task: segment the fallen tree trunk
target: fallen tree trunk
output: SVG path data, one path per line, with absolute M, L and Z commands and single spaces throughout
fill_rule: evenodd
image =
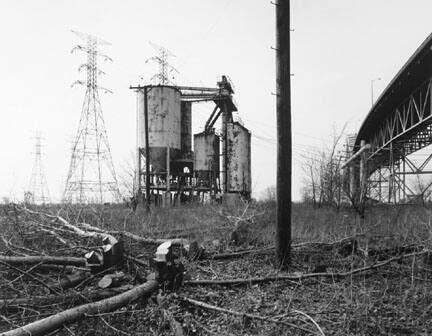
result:
M 23 210 L 29 213 L 41 216 L 41 215 L 50 218 L 54 219 L 61 223 L 62 226 L 66 227 L 71 230 L 78 235 L 84 237 L 92 237 L 104 239 L 108 236 L 110 238 L 114 240 L 116 240 L 116 238 L 104 231 L 97 228 L 96 229 L 91 231 L 87 231 L 83 230 L 76 226 L 70 223 L 65 219 L 60 216 L 56 215 L 53 215 L 46 213 L 34 211 L 24 207 Z M 93 227 L 91 225 L 87 224 L 89 227 Z
M 107 233 L 111 234 L 115 234 L 124 235 L 124 236 L 136 241 L 144 244 L 155 245 L 159 245 L 165 242 L 170 241 L 171 241 L 172 245 L 178 245 L 182 246 L 188 244 L 188 240 L 180 238 L 168 239 L 147 238 L 125 231 L 107 231 Z
M 226 253 L 214 254 L 209 254 L 205 255 L 200 259 L 207 259 L 220 260 L 227 259 L 236 258 L 251 254 L 262 254 L 272 252 L 275 248 L 274 244 L 266 247 L 244 250 L 230 252 Z M 295 244 L 290 245 L 294 249 L 295 249 L 313 246 L 318 248 L 321 247 L 331 247 L 339 245 L 345 246 L 342 244 L 348 243 L 357 237 L 363 236 L 363 234 L 360 234 L 349 237 L 346 237 L 340 240 L 332 242 L 307 242 Z
M 9 298 L 0 300 L 0 310 L 9 309 L 12 307 L 25 306 L 37 306 L 53 304 L 72 303 L 77 303 L 85 301 L 92 301 L 104 299 L 125 292 L 134 287 L 131 285 L 125 285 L 125 286 L 103 290 L 89 290 L 78 293 L 71 293 L 60 295 L 55 295 L 33 296 L 26 298 Z
M 49 272 L 51 271 L 55 271 L 58 273 L 63 273 L 61 274 L 68 273 L 70 274 L 78 270 L 84 271 L 88 271 L 88 269 L 82 267 L 66 265 L 45 264 L 40 264 L 42 265 L 38 265 L 33 269 L 39 273 Z
M 205 254 L 203 259 L 207 259 L 220 260 L 236 258 L 251 254 L 260 254 L 273 251 L 275 247 L 273 246 L 257 249 L 242 250 L 240 251 L 231 252 L 216 254 L 205 256 Z
M 123 235 L 138 242 L 145 244 L 159 245 L 165 242 L 170 241 L 172 242 L 172 245 L 179 245 L 183 246 L 189 242 L 185 239 L 159 239 L 147 238 L 125 231 L 108 231 L 91 225 L 86 223 L 82 223 L 78 224 L 87 230 L 84 230 L 75 225 L 71 224 L 66 220 L 60 216 L 39 212 L 33 211 L 26 208 L 21 208 L 25 211 L 32 214 L 46 216 L 46 217 L 55 219 L 61 223 L 64 226 L 70 229 L 75 233 L 81 236 L 86 237 L 98 237 L 103 239 L 107 236 L 115 239 L 113 235 Z
M 41 264 L 50 265 L 66 265 L 82 267 L 86 266 L 86 262 L 85 258 L 69 257 L 45 256 L 0 256 L 0 262 L 2 262 L 13 265 L 32 265 Z
M 185 281 L 184 285 L 192 286 L 203 285 L 220 285 L 224 286 L 235 285 L 244 285 L 277 281 L 296 281 L 296 282 L 311 278 L 324 278 L 339 279 L 359 274 L 382 267 L 392 262 L 401 260 L 407 258 L 426 254 L 430 253 L 430 250 L 424 250 L 424 251 L 407 254 L 392 258 L 382 262 L 359 268 L 347 272 L 333 273 L 313 273 L 290 275 L 278 275 L 266 277 L 258 277 L 243 279 L 232 279 L 210 280 L 197 280 Z
M 170 239 L 166 238 L 162 239 L 156 238 L 146 238 L 126 231 L 108 230 L 104 230 L 86 223 L 80 223 L 79 225 L 90 231 L 82 231 L 85 232 L 93 232 L 97 234 L 110 235 L 117 235 L 124 236 L 136 241 L 144 244 L 155 245 L 159 245 L 167 241 L 171 241 L 173 245 L 184 245 L 188 243 L 187 239 L 178 238 Z
M 277 324 L 281 324 L 289 327 L 301 330 L 310 334 L 316 335 L 317 333 L 311 330 L 304 328 L 293 323 L 288 322 L 274 319 L 270 317 L 265 317 L 258 315 L 251 314 L 243 312 L 234 311 L 232 310 L 226 309 L 203 302 L 185 297 L 178 297 L 182 300 L 189 303 L 202 308 L 223 313 L 243 317 L 247 317 L 251 319 L 254 319 Z
M 152 280 L 115 296 L 99 301 L 72 308 L 46 318 L 39 320 L 18 328 L 9 331 L 3 334 L 3 336 L 26 336 L 30 335 L 34 336 L 46 334 L 62 327 L 63 325 L 75 322 L 78 320 L 83 318 L 88 315 L 104 313 L 113 311 L 141 297 L 148 297 L 158 289 L 158 281 Z

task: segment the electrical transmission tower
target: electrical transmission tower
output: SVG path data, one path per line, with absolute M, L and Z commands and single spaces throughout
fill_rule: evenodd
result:
M 99 90 L 112 93 L 109 89 L 98 86 L 98 75 L 105 74 L 98 66 L 98 58 L 113 61 L 99 50 L 100 45 L 109 45 L 110 43 L 88 34 L 71 31 L 87 43 L 83 45 L 77 45 L 71 51 L 84 51 L 87 55 L 87 62 L 79 67 L 79 71 L 85 69 L 87 74 L 86 82 L 78 80 L 71 85 L 79 84 L 86 86 L 86 91 L 77 133 L 73 145 L 71 159 L 63 198 L 65 202 L 82 203 L 101 203 L 109 201 L 118 201 L 120 197 L 117 180 L 113 164 L 101 106 L 99 96 Z
M 159 53 L 159 56 L 155 56 L 147 59 L 145 63 L 147 63 L 150 61 L 155 61 L 159 67 L 159 72 L 152 76 L 150 80 L 156 80 L 158 85 L 159 84 L 163 85 L 176 84 L 172 81 L 174 78 L 172 75 L 173 72 L 179 73 L 179 71 L 168 63 L 168 57 L 175 57 L 175 55 L 167 49 L 161 46 L 159 46 L 151 42 L 149 42 L 152 47 Z
M 29 187 L 29 191 L 25 193 L 25 201 L 29 203 L 40 204 L 45 204 L 50 203 L 50 198 L 47 181 L 45 176 L 42 159 L 42 151 L 41 138 L 39 134 L 35 138 L 35 143 L 34 162 L 32 170 L 32 174 L 30 180 Z

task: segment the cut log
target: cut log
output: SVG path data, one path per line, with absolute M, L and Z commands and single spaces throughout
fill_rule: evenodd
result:
M 31 265 L 40 264 L 63 265 L 68 265 L 82 267 L 86 266 L 86 262 L 85 258 L 67 257 L 45 256 L 27 256 L 23 257 L 19 256 L 0 256 L 0 261 L 13 265 Z
M 128 304 L 133 301 L 141 297 L 147 298 L 158 289 L 158 282 L 154 281 L 149 281 L 128 291 L 106 299 L 72 308 L 46 318 L 39 320 L 18 328 L 9 331 L 3 334 L 3 336 L 26 336 L 31 335 L 33 336 L 44 335 L 62 327 L 63 325 L 75 322 L 84 318 L 88 315 L 105 313 L 113 311 Z
M 124 278 L 125 280 L 126 275 L 122 272 L 117 272 L 119 273 L 105 275 L 98 283 L 98 287 L 102 289 L 117 287 Z
M 124 248 L 122 239 L 118 240 L 106 239 L 102 242 L 104 242 L 103 253 L 103 263 L 104 267 L 110 267 L 114 266 L 118 268 L 122 267 L 124 262 Z

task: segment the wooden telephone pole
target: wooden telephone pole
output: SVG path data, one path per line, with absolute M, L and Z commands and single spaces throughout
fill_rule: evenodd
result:
M 146 173 L 146 177 L 145 179 L 146 185 L 146 211 L 150 213 L 150 160 L 149 137 L 149 126 L 148 121 L 149 123 L 148 114 L 148 91 L 149 91 L 147 86 L 145 86 L 144 89 L 144 107 L 145 129 L 145 146 L 146 144 L 145 153 L 146 162 L 145 160 Z
M 290 261 L 291 237 L 291 164 L 292 159 L 291 126 L 291 105 L 290 64 L 290 0 L 277 0 L 275 5 L 276 9 L 276 76 L 277 98 L 277 205 L 277 256 L 279 264 L 283 268 L 287 268 Z

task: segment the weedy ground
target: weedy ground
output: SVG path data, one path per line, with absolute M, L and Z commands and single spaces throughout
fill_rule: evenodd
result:
M 413 205 L 407 206 L 381 206 L 367 209 L 365 220 L 360 218 L 348 208 L 337 211 L 331 208 L 315 209 L 306 204 L 293 204 L 292 225 L 293 248 L 289 272 L 280 271 L 272 249 L 262 249 L 275 245 L 275 202 L 227 205 L 188 205 L 180 207 L 154 209 L 148 214 L 143 210 L 131 211 L 120 205 L 73 207 L 52 206 L 34 208 L 40 212 L 58 214 L 72 223 L 87 223 L 105 230 L 122 230 L 153 238 L 185 238 L 203 245 L 207 253 L 214 254 L 251 249 L 256 251 L 238 258 L 194 260 L 182 258 L 186 271 L 185 280 L 212 279 L 242 279 L 278 275 L 323 272 L 337 274 L 376 264 L 391 258 L 396 259 L 384 266 L 342 278 L 334 277 L 315 277 L 298 281 L 273 281 L 225 286 L 184 286 L 176 292 L 161 293 L 146 302 L 135 302 L 115 312 L 90 316 L 77 323 L 65 327 L 52 334 L 65 335 L 179 335 L 179 331 L 172 327 L 172 320 L 177 321 L 184 335 L 306 335 L 310 333 L 285 324 L 290 323 L 319 335 L 432 335 L 432 259 L 429 255 L 400 259 L 394 258 L 405 253 L 404 248 L 419 250 L 432 248 L 432 208 Z M 40 229 L 40 223 L 49 229 L 50 220 L 43 216 L 31 215 L 11 206 L 3 206 L 0 217 L 0 255 L 41 255 L 82 256 L 82 251 L 64 245 L 61 240 Z M 76 305 L 73 299 L 45 306 L 38 304 L 0 308 L 0 333 Z M 46 288 L 27 276 L 0 264 L 0 298 L 43 296 L 50 294 Z M 208 310 L 185 301 L 185 297 L 226 309 L 276 320 L 272 322 Z M 153 255 L 156 247 L 141 244 L 126 238 L 125 243 L 127 252 L 143 260 Z M 82 239 L 66 233 L 60 237 L 83 249 L 88 249 L 100 243 L 92 239 Z M 318 244 L 336 242 L 347 237 L 353 237 L 356 246 L 348 254 L 334 245 Z M 91 290 L 98 280 L 96 276 L 83 286 L 59 294 L 75 293 L 82 296 L 85 290 Z M 40 279 L 52 281 L 56 273 L 39 273 L 27 266 L 25 271 Z M 124 269 L 133 274 L 151 272 L 144 267 L 139 268 L 128 262 Z

